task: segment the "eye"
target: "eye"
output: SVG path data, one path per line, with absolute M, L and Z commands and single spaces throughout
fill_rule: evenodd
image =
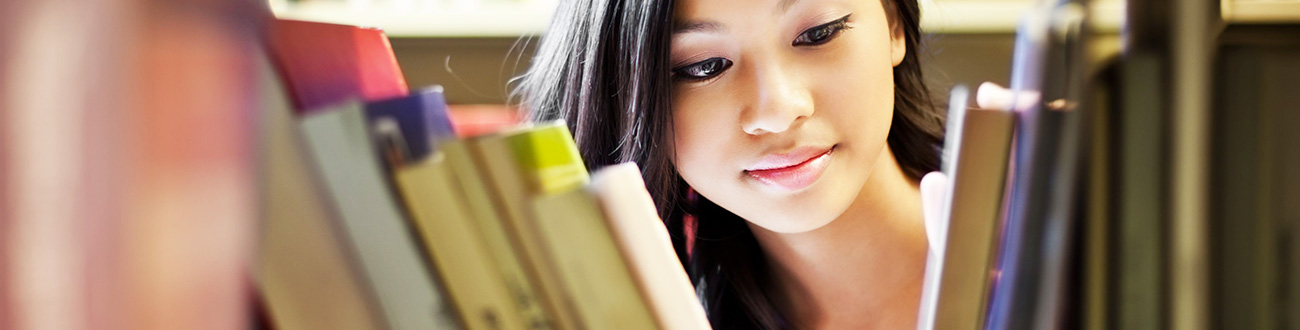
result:
M 732 66 L 733 62 L 725 58 L 718 57 L 714 57 L 680 67 L 672 70 L 674 78 L 678 79 L 695 81 L 708 79 L 717 76 Z
M 814 46 L 824 44 L 831 40 L 844 30 L 852 27 L 848 25 L 848 20 L 851 15 L 847 15 L 831 22 L 810 28 L 800 33 L 792 43 L 792 46 Z

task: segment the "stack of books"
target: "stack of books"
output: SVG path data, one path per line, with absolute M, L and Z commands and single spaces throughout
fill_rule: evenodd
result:
M 278 20 L 268 27 L 264 79 L 280 81 L 283 90 L 265 91 L 271 104 L 262 116 L 263 228 L 256 278 L 271 326 L 286 329 L 348 328 L 362 329 L 709 329 L 708 323 L 634 163 L 613 166 L 589 174 L 564 122 L 526 124 L 472 136 L 457 135 L 439 87 L 409 91 L 383 31 L 331 24 Z

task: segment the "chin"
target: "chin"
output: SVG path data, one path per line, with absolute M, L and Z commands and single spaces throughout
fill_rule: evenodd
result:
M 821 182 L 798 195 L 785 197 L 780 200 L 766 200 L 757 203 L 743 212 L 733 212 L 755 225 L 768 231 L 786 234 L 794 234 L 812 231 L 824 227 L 842 215 L 856 197 L 858 191 L 854 189 L 847 189 L 842 185 L 835 187 L 829 184 L 821 185 L 828 182 Z
M 822 215 L 810 215 L 805 213 L 792 215 L 791 214 L 773 215 L 766 217 L 754 219 L 746 219 L 751 223 L 765 230 L 776 233 L 787 234 L 794 234 L 808 232 L 821 228 L 832 222 L 837 217 Z

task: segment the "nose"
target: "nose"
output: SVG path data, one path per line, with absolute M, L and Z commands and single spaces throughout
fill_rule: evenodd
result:
M 766 63 L 753 69 L 754 102 L 742 112 L 741 125 L 745 133 L 752 135 L 759 135 L 771 133 L 781 133 L 797 125 L 813 114 L 813 104 L 810 93 L 800 80 L 786 68 L 778 63 Z

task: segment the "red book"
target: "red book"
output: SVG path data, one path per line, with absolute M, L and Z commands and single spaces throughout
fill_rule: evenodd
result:
M 302 114 L 353 98 L 359 98 L 364 101 L 374 101 L 408 95 L 408 87 L 398 65 L 390 43 L 382 30 L 344 25 L 288 20 L 274 20 L 269 26 L 266 42 L 279 73 L 287 85 L 296 113 Z

